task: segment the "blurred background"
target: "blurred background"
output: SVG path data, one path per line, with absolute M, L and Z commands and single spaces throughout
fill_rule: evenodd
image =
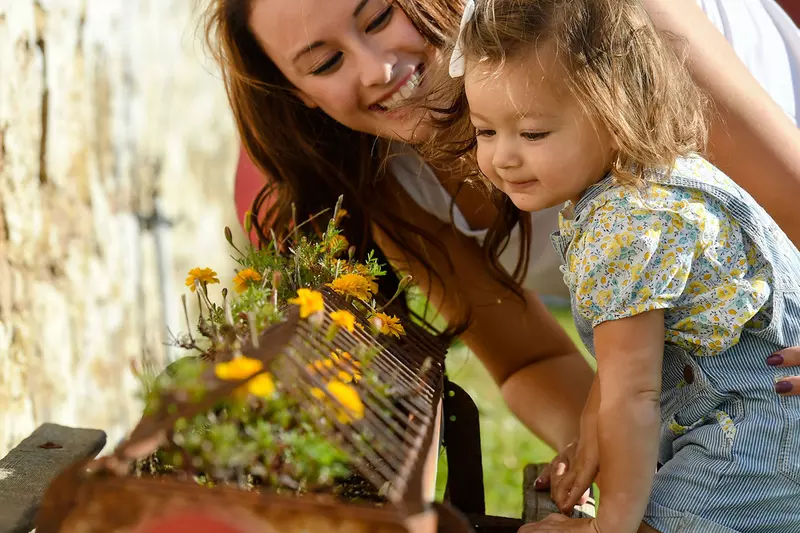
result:
M 234 239 L 243 241 L 234 204 L 234 182 L 240 146 L 217 69 L 204 49 L 201 21 L 202 0 L 0 0 L 0 319 L 0 458 L 44 421 L 106 430 L 113 447 L 137 421 L 141 410 L 131 363 L 162 366 L 177 353 L 168 348 L 169 332 L 187 331 L 181 303 L 186 273 L 196 265 L 218 271 L 223 286 L 230 286 L 234 266 L 224 234 L 226 224 L 234 230 Z M 519 516 L 522 504 L 522 470 L 525 464 L 550 460 L 554 452 L 535 438 L 510 414 L 489 375 L 463 346 L 454 346 L 447 360 L 449 377 L 468 391 L 481 411 L 482 441 L 488 514 Z M 560 321 L 571 329 L 569 311 L 556 311 Z M 196 300 L 188 299 L 193 324 Z M 443 453 L 440 473 L 447 473 Z
M 162 364 L 169 355 L 166 330 L 186 330 L 180 298 L 188 269 L 207 265 L 221 273 L 223 285 L 233 273 L 223 226 L 238 228 L 232 197 L 238 147 L 234 125 L 217 71 L 204 50 L 198 23 L 202 1 L 183 0 L 0 0 L 0 317 L 0 457 L 44 421 L 105 429 L 113 446 L 138 419 L 137 382 L 129 367 L 132 361 Z

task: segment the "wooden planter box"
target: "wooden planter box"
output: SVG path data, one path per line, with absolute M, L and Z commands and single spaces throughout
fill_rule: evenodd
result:
M 104 474 L 87 475 L 79 465 L 61 475 L 49 488 L 43 501 L 36 523 L 36 533 L 187 533 L 191 530 L 213 533 L 435 533 L 436 519 L 424 514 L 415 516 L 393 505 L 378 507 L 345 503 L 326 498 L 283 496 L 217 488 L 211 489 L 173 480 L 133 479 Z M 198 524 L 204 524 L 203 529 L 197 529 Z

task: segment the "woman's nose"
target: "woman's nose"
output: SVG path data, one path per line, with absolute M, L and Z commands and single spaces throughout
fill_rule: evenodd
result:
M 373 86 L 389 84 L 393 79 L 395 75 L 394 71 L 397 60 L 395 54 L 386 53 L 382 53 L 367 49 L 361 54 L 360 63 L 360 73 L 361 81 L 364 86 Z

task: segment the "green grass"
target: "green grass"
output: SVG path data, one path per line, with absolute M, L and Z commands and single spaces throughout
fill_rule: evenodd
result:
M 522 508 L 522 472 L 525 465 L 531 463 L 549 462 L 554 455 L 554 451 L 528 431 L 511 413 L 504 403 L 499 390 L 477 358 L 462 345 L 452 348 L 447 357 L 446 368 L 450 379 L 466 390 L 475 402 L 480 412 L 481 442 L 487 514 L 520 518 Z M 552 309 L 553 313 L 578 346 L 582 346 L 573 325 L 569 309 Z M 441 450 L 437 478 L 437 498 L 441 500 L 446 482 L 447 466 L 445 456 Z

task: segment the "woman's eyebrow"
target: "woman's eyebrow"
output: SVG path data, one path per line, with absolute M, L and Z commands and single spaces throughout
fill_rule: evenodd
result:
M 296 54 L 292 61 L 294 63 L 304 55 L 325 44 L 324 42 L 319 40 L 309 44 L 309 45 L 305 47 Z M 358 16 L 365 7 L 369 0 L 360 0 L 360 1 L 355 8 L 353 14 L 354 18 Z

